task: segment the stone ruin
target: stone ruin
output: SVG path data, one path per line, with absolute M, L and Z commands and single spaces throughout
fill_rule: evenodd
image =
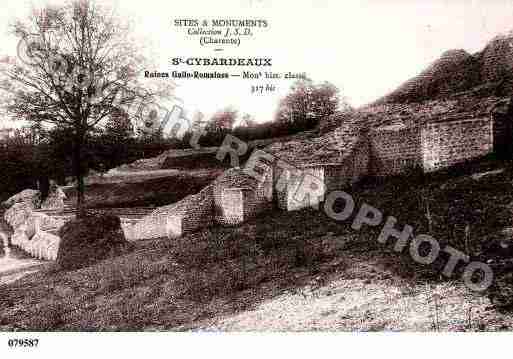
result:
M 382 177 L 404 173 L 411 169 L 417 168 L 425 172 L 432 172 L 443 168 L 447 168 L 470 159 L 481 157 L 493 151 L 493 129 L 491 116 L 474 118 L 462 116 L 456 118 L 430 122 L 419 126 L 407 126 L 402 123 L 380 127 L 370 132 L 369 138 L 372 154 L 371 168 L 369 174 Z
M 62 219 L 55 218 L 42 213 L 37 212 L 37 208 L 32 200 L 28 199 L 24 202 L 15 202 L 4 214 L 4 220 L 13 228 L 14 232 L 11 237 L 10 243 L 18 247 L 36 258 L 47 260 L 55 260 L 57 257 L 60 239 L 56 234 L 66 221 Z
M 420 118 L 406 119 L 396 117 L 397 112 L 404 113 L 404 106 L 400 107 L 400 111 L 382 112 L 383 116 L 390 119 L 369 130 L 361 130 L 350 140 L 339 139 L 345 150 L 334 160 L 320 159 L 316 162 L 305 163 L 295 162 L 291 168 L 284 169 L 277 164 L 279 160 L 260 165 L 260 175 L 256 178 L 240 168 L 232 168 L 227 170 L 211 184 L 198 193 L 187 197 L 176 203 L 158 208 L 140 220 L 121 222 L 126 239 L 130 241 L 159 238 L 177 238 L 216 224 L 227 226 L 238 225 L 274 208 L 290 211 L 319 206 L 327 192 L 347 188 L 365 176 L 382 177 L 406 173 L 415 167 L 427 172 L 449 167 L 460 162 L 485 155 L 494 150 L 494 137 L 498 134 L 491 111 L 469 112 L 452 109 L 444 109 L 436 116 L 417 105 L 412 105 Z M 37 193 L 26 190 L 8 200 L 11 207 L 5 212 L 5 219 L 15 230 L 11 242 L 39 258 L 50 259 L 56 258 L 59 240 L 55 233 L 65 222 L 34 211 L 38 201 Z M 49 206 L 60 206 L 64 198 L 62 191 L 54 190 L 45 203 Z M 482 108 L 488 106 L 490 102 L 483 101 Z M 316 146 L 323 146 L 321 141 Z
M 228 170 L 211 184 L 195 195 L 191 195 L 174 204 L 158 208 L 153 212 L 134 224 L 126 223 L 122 226 L 127 240 L 139 240 L 165 237 L 172 238 L 177 238 L 210 226 L 214 224 L 229 226 L 237 225 L 271 208 L 272 204 L 273 189 L 271 169 L 268 167 L 263 181 L 257 181 L 238 168 Z
M 208 186 L 198 193 L 187 197 L 176 203 L 158 208 L 153 212 L 135 223 L 123 223 L 122 226 L 126 239 L 130 241 L 144 239 L 149 239 L 165 237 L 175 238 L 209 225 L 213 222 L 213 204 L 212 187 Z
M 64 209 L 64 200 L 67 198 L 62 188 L 57 185 L 54 181 L 50 181 L 50 188 L 48 196 L 44 200 L 41 205 L 41 209 L 61 210 Z

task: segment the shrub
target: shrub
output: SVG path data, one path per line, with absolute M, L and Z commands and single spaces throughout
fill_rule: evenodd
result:
M 120 220 L 117 216 L 109 215 L 90 215 L 73 220 L 65 224 L 59 231 L 61 241 L 57 257 L 57 264 L 59 268 L 65 270 L 74 269 L 90 265 L 104 259 L 114 257 L 128 252 L 132 247 L 126 240 L 121 227 Z

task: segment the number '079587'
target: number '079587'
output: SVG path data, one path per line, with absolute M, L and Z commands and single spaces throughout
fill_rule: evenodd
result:
M 37 347 L 39 343 L 39 339 L 35 338 L 22 338 L 18 339 L 8 339 L 8 346 L 12 348 L 17 348 L 15 347 L 24 348 L 22 347 L 27 348 Z

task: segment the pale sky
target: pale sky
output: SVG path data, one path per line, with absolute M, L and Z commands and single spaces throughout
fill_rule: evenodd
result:
M 217 1 L 205 0 L 159 1 L 155 0 L 133 1 L 103 0 L 113 4 L 120 14 L 133 19 L 136 36 L 148 46 L 147 56 L 152 58 L 156 65 L 155 71 L 183 70 L 169 65 L 169 59 L 176 56 L 273 57 L 273 72 L 306 72 L 314 81 L 329 81 L 336 85 L 355 107 L 365 104 L 382 96 L 421 71 L 448 49 L 464 49 L 471 53 L 481 50 L 495 35 L 513 30 L 513 0 L 429 0 L 370 0 L 364 1 L 294 0 L 286 1 L 256 0 L 231 0 Z M 251 84 L 264 84 L 270 81 L 252 81 L 232 78 L 227 80 L 175 80 L 179 86 L 176 93 L 189 111 L 199 110 L 207 115 L 225 106 L 232 105 L 240 111 L 250 113 L 259 121 L 271 120 L 280 98 L 287 94 L 292 80 L 271 81 L 278 89 L 272 94 L 251 95 Z M 254 38 L 242 42 L 240 47 L 218 52 L 200 46 L 197 41 L 186 39 L 185 30 L 172 27 L 172 21 L 178 18 L 210 19 L 214 18 L 267 19 L 269 27 L 256 33 Z M 38 5 L 43 1 L 3 0 L 0 15 L 0 34 L 1 54 L 15 55 L 16 39 L 7 36 L 6 30 L 9 20 L 27 14 L 31 4 Z

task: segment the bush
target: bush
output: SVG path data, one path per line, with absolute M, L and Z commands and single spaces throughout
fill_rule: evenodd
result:
M 61 241 L 57 257 L 57 264 L 60 269 L 65 270 L 75 269 L 93 264 L 101 260 L 114 257 L 126 253 L 132 249 L 131 244 L 125 240 L 119 217 L 111 215 L 95 215 L 89 214 L 82 218 L 78 218 L 67 223 L 59 230 L 59 234 Z

